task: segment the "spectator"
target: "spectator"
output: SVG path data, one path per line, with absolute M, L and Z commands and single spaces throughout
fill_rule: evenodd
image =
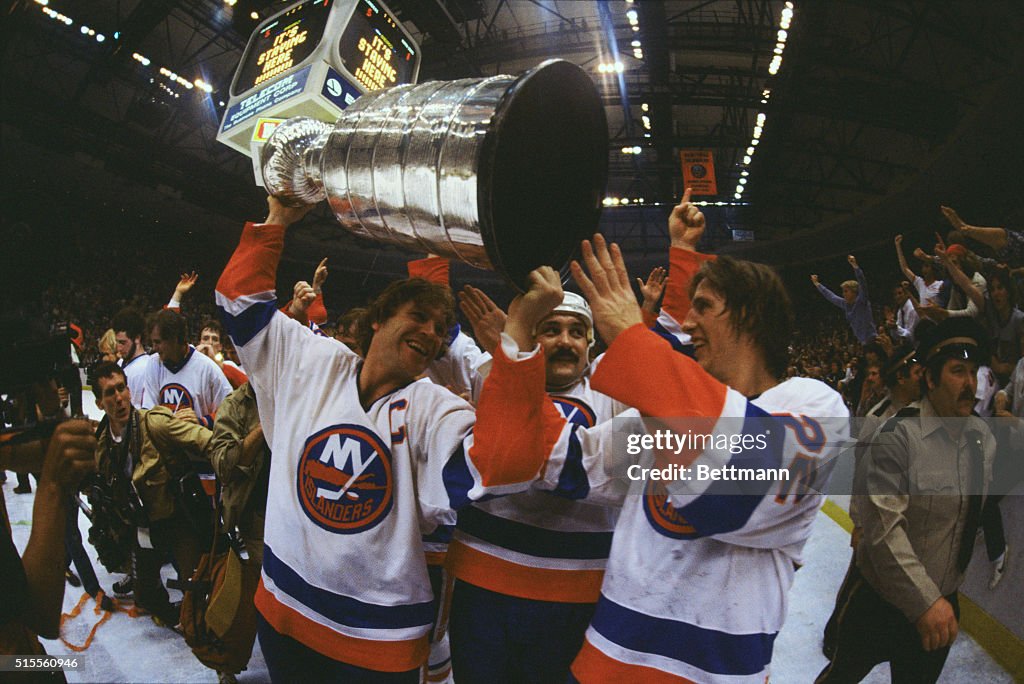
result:
M 933 259 L 927 258 L 920 263 L 922 272 L 920 276 L 914 273 L 907 264 L 902 248 L 903 235 L 897 235 L 895 239 L 896 253 L 901 271 L 916 290 L 918 304 L 942 306 L 945 302 L 942 293 L 944 281 L 937 278 L 937 268 Z
M 856 279 L 844 281 L 841 286 L 842 297 L 838 296 L 819 282 L 817 275 L 811 275 L 811 281 L 826 300 L 843 310 L 846 318 L 858 340 L 863 344 L 867 344 L 875 339 L 876 333 L 869 299 L 866 279 L 854 256 L 849 254 L 847 261 L 853 269 Z
M 981 227 L 968 224 L 961 219 L 954 209 L 941 205 L 940 209 L 953 228 L 966 236 L 990 247 L 996 252 L 996 258 L 1004 260 L 1012 266 L 1019 266 L 1024 265 L 1024 233 L 1000 227 Z
M 992 345 L 991 367 L 1001 387 L 1009 382 L 1010 375 L 1024 352 L 1024 313 L 1017 307 L 1016 288 L 1006 267 L 996 269 L 990 273 L 988 289 L 985 302 L 985 320 Z
M 889 334 L 894 344 L 914 344 L 914 330 L 917 325 L 919 318 L 910 293 L 903 284 L 893 287 L 893 305 L 896 310 L 895 316 L 888 318 L 886 322 Z
M 242 369 L 236 364 L 225 356 L 222 342 L 224 338 L 223 328 L 217 320 L 211 318 L 203 321 L 200 337 L 200 344 L 196 347 L 196 351 L 203 353 L 214 361 L 225 375 L 232 387 L 236 388 L 247 382 L 247 377 Z

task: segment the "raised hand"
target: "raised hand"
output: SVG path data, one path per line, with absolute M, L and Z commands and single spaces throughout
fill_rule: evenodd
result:
M 856 257 L 853 255 L 848 255 L 847 260 L 850 265 L 853 269 L 858 269 L 858 263 Z
M 692 188 L 686 188 L 680 204 L 673 208 L 668 221 L 669 233 L 673 247 L 677 247 L 691 251 L 695 251 L 705 229 L 705 218 L 702 212 L 690 202 Z
M 275 197 L 269 195 L 267 199 L 269 209 L 267 218 L 264 224 L 277 225 L 287 227 L 300 220 L 317 205 L 305 205 L 297 207 L 288 207 Z
M 816 274 L 811 274 L 810 277 L 812 283 L 816 288 L 819 284 L 819 276 Z
M 193 271 L 194 272 L 181 274 L 179 281 L 175 289 L 173 298 L 178 301 L 179 301 L 192 289 L 198 278 L 197 272 Z
M 663 293 L 668 280 L 667 272 L 665 268 L 660 266 L 653 268 L 646 282 L 638 278 L 636 280 L 638 284 L 643 298 L 642 305 L 643 309 L 653 313 L 656 312 L 657 304 Z
M 493 354 L 500 341 L 500 335 L 506 326 L 507 315 L 482 291 L 470 285 L 465 285 L 462 291 L 458 293 L 459 305 L 461 310 L 467 318 L 481 347 L 486 351 Z
M 319 264 L 316 269 L 314 275 L 312 286 L 315 295 L 320 295 L 322 292 L 322 286 L 328 277 L 327 258 L 326 256 Z
M 940 205 L 941 212 L 953 228 L 957 230 L 962 230 L 966 225 L 965 223 L 954 209 L 949 207 Z
M 575 259 L 570 266 L 574 278 L 591 306 L 597 328 L 604 340 L 610 345 L 621 332 L 634 325 L 643 321 L 642 314 L 631 287 L 628 273 L 619 246 L 613 243 L 609 248 L 604 238 L 599 234 L 594 234 L 593 243 L 584 239 L 582 245 L 582 255 L 586 270 Z
M 299 280 L 295 283 L 293 290 L 293 296 L 289 308 L 292 315 L 299 318 L 303 318 L 310 305 L 316 298 L 316 294 L 313 287 L 308 282 Z
M 559 274 L 549 266 L 541 266 L 530 273 L 528 277 L 529 288 L 526 293 L 518 296 L 511 303 L 504 331 L 514 338 L 520 350 L 533 349 L 533 333 L 538 324 L 557 306 L 562 302 L 564 295 Z

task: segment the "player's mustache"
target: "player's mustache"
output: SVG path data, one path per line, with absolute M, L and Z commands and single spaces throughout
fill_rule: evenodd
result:
M 579 361 L 579 354 L 567 349 L 563 349 L 554 352 L 551 356 L 550 359 L 554 361 L 564 360 L 574 362 Z

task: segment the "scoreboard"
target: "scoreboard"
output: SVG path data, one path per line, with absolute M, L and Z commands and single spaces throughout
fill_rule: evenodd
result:
M 230 97 L 217 137 L 219 141 L 247 155 L 254 155 L 253 142 L 259 140 L 267 119 L 307 116 L 331 122 L 362 93 L 416 81 L 421 58 L 418 44 L 380 0 L 302 0 L 260 23 L 251 36 L 231 84 Z

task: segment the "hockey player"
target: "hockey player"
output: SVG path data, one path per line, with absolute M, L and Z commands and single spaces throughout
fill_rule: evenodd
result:
M 644 326 L 619 249 L 598 236 L 583 245 L 589 276 L 575 263 L 572 272 L 591 304 L 597 327 L 610 346 L 592 380 L 594 388 L 653 417 L 691 416 L 715 438 L 751 438 L 755 448 L 686 450 L 656 464 L 729 472 L 728 465 L 753 473 L 788 471 L 790 480 L 740 483 L 678 476 L 671 482 L 640 481 L 641 490 L 625 497 L 622 473 L 639 473 L 644 465 L 607 430 L 576 430 L 544 405 L 539 385 L 530 389 L 541 410 L 517 428 L 549 435 L 552 421 L 561 423 L 562 429 L 536 486 L 555 488 L 566 479 L 582 477 L 591 497 L 623 501 L 598 606 L 571 672 L 581 682 L 660 681 L 761 684 L 767 676 L 774 641 L 786 613 L 786 597 L 813 519 L 825 499 L 815 492 L 825 485 L 837 444 L 848 437 L 848 413 L 839 395 L 821 382 L 798 378 L 780 382 L 786 367 L 786 323 L 793 321 L 789 301 L 778 277 L 765 266 L 723 258 L 702 266 L 689 290 L 693 303 L 681 327 L 692 341 L 697 363 L 681 354 Z M 532 345 L 523 335 L 505 335 L 501 352 L 507 356 Z M 523 372 L 542 361 L 535 355 L 518 363 Z
M 455 320 L 449 290 L 417 279 L 394 282 L 371 305 L 360 340 L 364 361 L 333 339 L 320 337 L 277 311 L 273 289 L 286 227 L 301 218 L 310 207 L 289 208 L 270 197 L 270 213 L 264 225 L 246 225 L 240 243 L 217 285 L 217 304 L 258 396 L 261 423 L 274 456 L 270 473 L 263 571 L 255 602 L 261 615 L 259 639 L 272 679 L 292 682 L 313 673 L 329 681 L 416 682 L 426 657 L 432 598 L 421 537 L 451 518 L 452 509 L 531 481 L 543 464 L 543 453 L 525 448 L 536 437 L 509 430 L 504 421 L 505 411 L 526 412 L 522 382 L 543 384 L 541 368 L 534 377 L 512 370 L 511 364 L 496 363 L 487 384 L 512 389 L 491 400 L 485 388 L 479 403 L 479 421 L 467 402 L 429 381 L 415 381 L 442 349 L 444 336 Z M 534 294 L 521 299 L 518 308 L 548 310 L 556 303 Z
M 131 307 L 125 307 L 114 316 L 111 326 L 115 333 L 116 352 L 120 360 L 119 364 L 124 370 L 131 393 L 133 405 L 141 409 L 144 397 L 145 374 L 151 357 L 146 352 L 142 342 L 144 322 L 141 312 Z
M 142 407 L 148 409 L 157 406 L 165 406 L 177 417 L 212 428 L 217 407 L 231 391 L 230 384 L 215 362 L 188 344 L 187 321 L 178 312 L 165 308 L 154 316 L 150 329 L 150 340 L 157 357 L 148 364 Z
M 536 490 L 474 504 L 460 511 L 449 561 L 456 580 L 452 600 L 451 625 L 453 668 L 456 679 L 470 683 L 501 681 L 564 682 L 597 602 L 618 509 L 581 500 L 581 494 L 568 487 L 557 496 Z M 545 365 L 545 388 L 554 405 L 571 424 L 589 428 L 613 418 L 628 408 L 590 388 L 590 352 L 594 342 L 593 318 L 584 297 L 566 291 L 560 304 L 537 325 L 532 338 L 541 348 Z M 470 291 L 470 305 L 481 308 Z

